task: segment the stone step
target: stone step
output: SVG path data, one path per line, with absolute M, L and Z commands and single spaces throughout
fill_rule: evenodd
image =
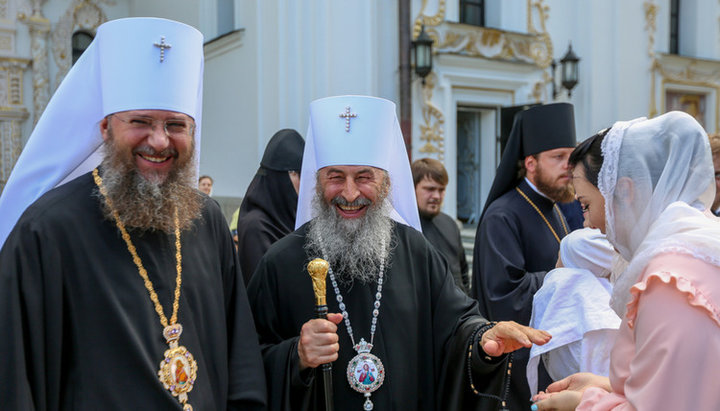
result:
M 469 268 L 469 274 L 472 275 L 473 252 L 475 236 L 476 232 L 476 227 L 469 226 L 471 227 L 462 227 L 460 231 L 461 231 L 461 239 L 465 252 Z

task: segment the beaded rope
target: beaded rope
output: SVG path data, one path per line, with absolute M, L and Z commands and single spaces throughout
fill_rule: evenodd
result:
M 505 388 L 502 397 L 492 394 L 480 393 L 476 388 L 473 381 L 472 372 L 472 357 L 473 347 L 477 344 L 479 348 L 479 341 L 484 333 L 494 327 L 498 322 L 490 322 L 478 326 L 474 332 L 471 335 L 468 342 L 468 352 L 467 369 L 471 391 L 477 396 L 494 399 L 501 403 L 502 410 L 507 409 L 507 405 L 505 399 L 508 395 L 510 386 L 512 366 L 512 353 L 508 354 L 507 372 L 505 378 Z M 488 361 L 492 358 L 486 355 L 484 359 Z
M 372 312 L 370 346 L 372 346 L 374 339 L 374 335 L 376 330 L 377 318 L 379 314 L 380 302 L 382 295 L 382 288 L 384 272 L 384 267 L 386 256 L 385 242 L 384 238 L 381 242 L 383 252 L 378 275 L 376 298 L 373 307 L 374 307 Z M 348 313 L 338 286 L 335 276 L 331 267 L 329 267 L 328 272 L 336 297 L 337 302 L 343 316 L 347 331 L 351 339 L 354 348 L 356 345 Z M 325 253 L 321 250 L 326 261 L 327 259 Z

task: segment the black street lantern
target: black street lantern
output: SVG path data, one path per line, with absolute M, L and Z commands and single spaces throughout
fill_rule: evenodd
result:
M 573 51 L 570 43 L 568 50 L 564 57 L 561 60 L 562 80 L 562 84 L 568 91 L 568 97 L 571 97 L 571 92 L 578 82 L 578 63 L 580 59 L 577 56 Z
M 432 70 L 432 49 L 433 39 L 425 32 L 423 24 L 420 33 L 416 39 L 412 41 L 412 54 L 415 65 L 415 73 L 422 78 L 422 83 L 425 84 L 425 78 Z
M 568 97 L 571 97 L 572 89 L 578 84 L 578 63 L 580 59 L 573 51 L 570 43 L 568 49 L 564 57 L 560 60 L 561 70 L 561 84 L 568 92 Z M 555 70 L 557 66 L 556 62 L 552 61 L 553 77 L 553 98 L 556 98 L 558 93 L 556 90 L 555 81 Z

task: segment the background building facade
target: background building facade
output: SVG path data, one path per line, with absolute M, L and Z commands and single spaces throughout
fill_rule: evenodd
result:
M 203 0 L 0 0 L 0 189 L 4 184 L 14 163 L 45 105 L 77 57 L 104 21 L 131 16 L 156 16 L 179 20 L 199 28 L 206 37 L 203 126 L 200 171 L 215 178 L 214 195 L 230 210 L 238 204 L 257 168 L 267 140 L 280 128 L 293 128 L 306 135 L 309 103 L 314 99 L 337 94 L 369 94 L 396 101 L 413 158 L 429 156 L 443 161 L 451 177 L 443 211 L 468 223 L 475 223 L 490 187 L 499 158 L 501 139 L 518 107 L 564 100 L 574 104 L 579 141 L 617 120 L 656 115 L 675 108 L 690 112 L 711 132 L 717 132 L 720 119 L 720 0 L 705 0 Z M 419 35 L 422 25 L 433 40 L 434 66 L 423 84 L 408 64 L 409 41 Z M 570 45 L 579 58 L 578 82 L 570 97 L 559 83 L 560 67 L 555 80 L 558 94 L 553 96 L 553 60 L 560 61 Z

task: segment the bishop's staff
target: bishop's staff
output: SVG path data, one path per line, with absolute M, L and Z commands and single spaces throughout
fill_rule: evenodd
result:
M 326 278 L 329 267 L 329 263 L 323 259 L 317 258 L 308 263 L 307 270 L 312 279 L 313 287 L 316 301 L 315 310 L 316 318 L 327 319 L 328 307 L 326 301 Z M 325 411 L 332 411 L 334 407 L 332 384 L 332 363 L 321 364 L 324 393 Z

